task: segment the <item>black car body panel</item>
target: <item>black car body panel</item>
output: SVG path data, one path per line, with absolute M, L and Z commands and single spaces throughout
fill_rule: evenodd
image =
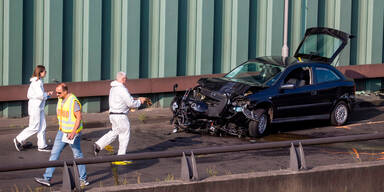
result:
M 240 136 L 246 135 L 257 136 L 263 135 L 266 127 L 273 123 L 315 119 L 341 119 L 339 123 L 345 123 L 345 115 L 351 111 L 354 101 L 355 85 L 353 81 L 347 78 L 339 71 L 329 64 L 347 43 L 349 35 L 343 32 L 326 28 L 311 28 L 306 33 L 304 40 L 309 36 L 319 34 L 339 38 L 340 43 L 338 47 L 331 49 L 336 53 L 328 53 L 329 58 L 299 53 L 297 57 L 266 56 L 252 59 L 240 65 L 221 78 L 203 78 L 198 81 L 198 86 L 190 89 L 182 96 L 176 96 L 170 105 L 174 115 L 172 121 L 176 129 L 184 129 L 188 131 L 203 130 L 213 134 L 224 133 Z M 299 49 L 304 45 L 302 41 Z

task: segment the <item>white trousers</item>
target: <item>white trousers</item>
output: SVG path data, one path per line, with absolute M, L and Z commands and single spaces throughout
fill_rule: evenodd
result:
M 18 134 L 16 138 L 18 142 L 23 143 L 31 136 L 37 133 L 37 140 L 38 138 L 37 144 L 38 148 L 44 148 L 47 146 L 46 141 L 46 123 L 44 111 L 39 108 L 31 107 L 32 108 L 28 108 L 29 120 L 29 126 L 25 128 L 22 132 Z
M 116 138 L 118 135 L 119 141 L 119 146 L 118 155 L 122 155 L 126 154 L 127 147 L 129 142 L 130 134 L 130 124 L 127 115 L 113 114 L 114 115 L 109 115 L 110 121 L 112 125 L 112 130 L 111 130 L 99 139 L 96 143 L 101 149 L 103 149 L 108 145 L 113 142 Z

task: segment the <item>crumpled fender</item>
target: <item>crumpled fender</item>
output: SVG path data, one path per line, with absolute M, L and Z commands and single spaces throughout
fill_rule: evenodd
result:
M 350 93 L 346 93 L 342 95 L 336 100 L 333 100 L 335 101 L 331 104 L 333 105 L 331 109 L 332 112 L 333 109 L 339 101 L 343 100 L 344 102 L 345 100 L 348 106 L 348 110 L 351 111 L 352 111 L 353 107 L 355 103 L 355 96 L 353 95 L 348 94 Z
M 249 110 L 246 105 L 244 107 L 243 105 L 242 111 L 245 116 L 249 119 L 256 121 L 258 121 L 259 117 L 265 112 L 265 109 L 261 109 L 253 111 L 254 110 Z

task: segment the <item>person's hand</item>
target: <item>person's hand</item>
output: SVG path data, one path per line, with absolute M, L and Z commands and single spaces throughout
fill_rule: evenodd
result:
M 145 100 L 147 107 L 148 107 L 152 105 L 152 103 L 151 99 L 147 98 L 146 97 L 146 102 Z
M 141 104 L 142 104 L 148 99 L 144 97 L 139 97 L 138 100 L 140 100 Z
M 51 96 L 53 93 L 53 91 L 48 91 L 47 94 L 49 96 Z
M 70 140 L 74 139 L 74 138 L 76 134 L 76 132 L 72 132 L 68 134 L 67 133 L 67 138 Z

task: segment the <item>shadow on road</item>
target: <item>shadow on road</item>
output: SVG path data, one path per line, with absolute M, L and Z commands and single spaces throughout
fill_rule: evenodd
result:
M 119 181 L 119 175 L 123 174 L 132 173 L 138 174 L 137 170 L 138 171 L 152 166 L 158 163 L 160 159 L 150 159 L 146 160 L 142 160 L 134 162 L 134 166 L 129 165 L 125 166 L 118 166 L 111 164 L 103 169 L 90 173 L 89 176 L 97 176 L 104 175 L 90 182 L 94 183 L 99 182 L 109 178 L 114 177 L 115 184 L 121 184 L 121 181 Z M 187 146 L 193 146 L 202 142 L 194 140 L 201 137 L 201 135 L 193 135 L 188 137 L 176 137 L 160 143 L 149 146 L 143 149 L 128 152 L 127 154 L 146 152 L 156 152 L 169 150 L 171 148 Z M 93 135 L 98 135 L 102 133 L 91 133 L 87 135 L 88 138 Z M 100 132 L 105 132 L 104 130 Z M 96 131 L 99 132 L 101 131 Z
M 290 131 L 303 130 L 309 129 L 320 128 L 331 126 L 330 121 L 328 120 L 312 120 L 308 121 L 293 122 L 287 123 L 277 123 L 272 125 L 271 135 L 272 134 L 281 133 L 285 133 Z M 347 126 L 354 123 L 360 123 L 368 120 L 372 120 L 379 116 L 383 114 L 383 111 L 380 110 L 376 108 L 368 108 L 366 109 L 362 109 L 355 111 L 352 112 L 349 118 L 347 123 L 345 125 Z

